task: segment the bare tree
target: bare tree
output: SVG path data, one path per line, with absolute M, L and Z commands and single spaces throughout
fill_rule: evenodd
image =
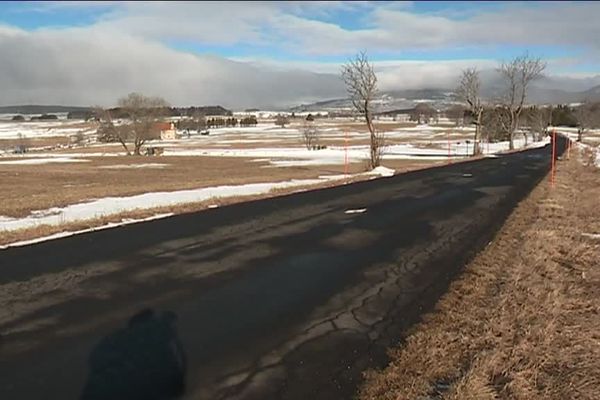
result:
M 502 103 L 508 112 L 509 118 L 509 124 L 508 128 L 509 138 L 509 148 L 514 150 L 514 134 L 518 128 L 520 118 L 526 98 L 528 89 L 532 81 L 541 77 L 546 67 L 546 63 L 539 58 L 534 58 L 526 54 L 522 56 L 519 56 L 508 62 L 503 62 L 498 70 L 503 78 L 505 86 L 505 94 Z
M 542 140 L 543 137 L 547 135 L 548 126 L 552 123 L 552 110 L 553 110 L 551 106 L 545 107 L 535 107 L 535 106 L 528 109 L 526 113 L 526 119 L 532 132 L 534 136 L 537 141 Z
M 115 124 L 112 118 L 110 111 L 100 107 L 94 107 L 94 113 L 95 117 L 100 123 L 96 133 L 98 141 L 103 142 L 119 142 L 124 149 L 127 155 L 132 155 L 126 143 L 128 139 L 129 131 L 124 126 Z
M 378 147 L 382 145 L 382 140 L 375 131 L 373 123 L 373 116 L 372 103 L 377 93 L 377 78 L 372 65 L 369 61 L 365 52 L 361 52 L 342 66 L 341 75 L 351 99 L 354 108 L 358 114 L 364 117 L 370 136 L 370 152 L 369 167 L 374 168 L 380 165 L 381 159 L 381 151 Z
M 425 102 L 419 102 L 411 111 L 411 119 L 419 124 L 424 123 L 429 123 L 432 118 L 436 118 L 437 112 L 431 105 Z
M 594 103 L 586 100 L 581 104 L 574 109 L 574 115 L 577 120 L 578 130 L 578 141 L 581 142 L 584 134 L 586 130 L 600 126 L 600 103 Z
M 288 124 L 289 124 L 289 120 L 287 116 L 280 114 L 278 114 L 275 119 L 275 125 L 279 126 L 282 128 L 286 127 L 284 126 Z
M 319 138 L 319 132 L 315 125 L 310 121 L 306 120 L 302 128 L 302 138 L 305 145 L 308 150 L 312 150 L 318 146 Z
M 466 110 L 464 106 L 457 104 L 455 104 L 447 109 L 445 113 L 447 118 L 452 121 L 454 122 L 455 126 L 463 126 L 464 122 L 464 118 L 465 112 Z
M 168 104 L 165 100 L 159 97 L 148 97 L 138 93 L 131 93 L 125 97 L 120 99 L 118 104 L 126 113 L 129 116 L 130 124 L 126 126 L 130 129 L 128 136 L 133 142 L 134 147 L 133 152 L 134 155 L 140 155 L 141 148 L 148 139 L 152 138 L 155 128 L 156 122 L 165 114 Z
M 31 145 L 31 140 L 27 138 L 28 137 L 20 132 L 17 135 L 17 143 L 16 147 L 15 152 L 20 153 L 24 153 L 28 152 L 29 148 Z
M 481 120 L 481 136 L 486 138 L 489 141 L 500 141 L 508 139 L 507 122 L 509 120 L 507 109 L 501 106 L 497 106 L 495 107 L 487 107 L 483 109 Z
M 474 142 L 473 151 L 473 155 L 477 155 L 481 153 L 480 145 L 479 144 L 481 133 L 481 129 L 483 109 L 483 105 L 480 93 L 481 84 L 478 70 L 474 68 L 470 68 L 462 71 L 462 73 L 459 85 L 456 91 L 457 95 L 466 105 L 468 111 L 472 118 L 472 122 L 475 126 Z

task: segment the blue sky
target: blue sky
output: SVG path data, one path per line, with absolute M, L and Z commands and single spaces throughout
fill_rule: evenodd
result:
M 422 17 L 439 18 L 456 23 L 467 22 L 475 17 L 496 14 L 499 20 L 511 9 L 541 12 L 541 19 L 545 10 L 549 12 L 558 5 L 553 3 L 479 2 L 458 1 L 454 2 L 432 1 L 426 2 L 333 3 L 318 5 L 303 2 L 271 4 L 278 12 L 304 20 L 318 22 L 337 27 L 349 33 L 378 28 L 377 21 L 373 16 L 374 12 L 399 12 L 417 18 Z M 404 44 L 395 49 L 390 46 L 368 48 L 372 60 L 456 60 L 479 59 L 505 59 L 521 54 L 526 51 L 548 59 L 576 58 L 586 51 L 586 45 L 574 42 L 554 43 L 535 39 L 541 33 L 533 31 L 531 38 L 520 43 L 504 40 L 500 36 L 496 42 L 444 44 L 423 47 L 417 43 L 413 46 Z M 333 52 L 321 51 L 313 53 L 281 39 L 281 28 L 257 21 L 255 29 L 265 35 L 267 40 L 257 41 L 247 40 L 243 37 L 228 43 L 220 43 L 192 35 L 188 37 L 167 34 L 153 38 L 173 49 L 201 54 L 211 54 L 233 58 L 262 58 L 280 61 L 342 62 L 359 48 Z M 98 23 L 130 17 L 143 10 L 132 5 L 106 2 L 95 3 L 15 2 L 1 2 L 0 7 L 0 23 L 30 31 L 38 30 L 93 26 Z M 557 72 L 596 72 L 597 64 L 588 61 L 565 68 L 557 68 Z M 225 13 L 235 13 L 239 5 L 234 3 L 220 9 Z M 198 24 L 204 24 L 202 6 L 198 3 L 196 19 Z M 190 4 L 170 4 L 171 9 L 188 8 Z M 574 3 L 561 3 L 560 7 L 569 6 L 574 9 L 583 5 Z M 506 18 L 507 29 L 516 22 Z M 560 30 L 560 26 L 547 26 L 551 30 Z M 399 35 L 403 31 L 399 25 Z M 172 21 L 177 25 L 177 18 Z
M 152 87 L 142 77 L 144 72 L 129 66 L 138 63 L 158 76 L 167 72 L 158 70 L 159 62 L 153 62 L 152 53 L 177 61 L 170 64 L 182 78 L 174 83 L 169 75 L 170 87 L 213 77 L 215 65 L 235 67 L 231 62 L 248 64 L 248 71 L 258 65 L 270 68 L 337 74 L 340 65 L 359 51 L 366 51 L 381 75 L 381 85 L 390 88 L 413 87 L 421 85 L 442 85 L 450 87 L 459 69 L 472 66 L 482 69 L 494 69 L 500 62 L 527 52 L 547 60 L 547 75 L 586 79 L 600 75 L 600 2 L 312 2 L 291 1 L 281 2 L 0 2 L 0 50 L 13 55 L 8 73 L 17 75 L 9 83 L 19 77 L 31 83 L 48 75 L 50 66 L 67 76 L 63 80 L 75 86 L 101 78 L 105 74 L 115 75 L 119 68 L 129 69 L 133 77 L 126 83 L 134 87 Z M 43 50 L 50 61 L 36 66 L 41 43 L 48 44 Z M 87 62 L 86 66 L 73 73 L 69 70 Z M 68 76 L 80 74 L 77 82 Z M 203 76 L 193 74 L 200 70 L 205 71 Z M 23 94 L 23 90 L 15 88 L 15 93 Z M 26 95 L 35 96 L 32 88 Z

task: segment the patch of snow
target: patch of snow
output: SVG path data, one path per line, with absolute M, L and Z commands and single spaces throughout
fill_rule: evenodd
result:
M 65 231 L 46 236 L 28 240 L 15 242 L 4 245 L 0 245 L 0 249 L 6 249 L 12 247 L 18 247 L 38 243 L 55 239 L 67 237 L 83 233 L 92 232 L 135 223 L 148 221 L 165 218 L 174 215 L 173 213 L 165 213 L 139 219 L 124 219 L 119 222 L 110 223 L 96 227 L 73 231 Z
M 395 174 L 395 170 L 383 166 L 379 166 L 368 172 L 368 174 L 379 175 L 383 177 L 389 177 L 394 175 Z
M 588 238 L 595 239 L 600 239 L 600 234 L 594 234 L 586 233 L 582 233 L 581 235 Z
M 170 164 L 154 163 L 142 163 L 138 164 L 121 164 L 102 166 L 101 166 L 97 168 L 106 169 L 129 169 L 152 168 L 163 168 L 169 165 Z
M 86 131 L 85 129 L 69 127 L 72 125 L 81 124 L 81 121 L 73 120 L 63 121 L 53 120 L 48 121 L 28 121 L 22 122 L 0 121 L 0 139 L 16 139 L 20 137 L 27 138 L 35 138 L 59 136 L 68 136 L 79 132 Z
M 274 189 L 290 188 L 324 183 L 324 179 L 302 179 L 288 181 L 209 187 L 197 189 L 168 192 L 155 192 L 125 197 L 107 197 L 88 202 L 75 204 L 60 208 L 55 207 L 50 209 L 33 211 L 29 216 L 22 218 L 16 218 L 0 216 L 0 230 L 9 231 L 34 227 L 41 225 L 58 225 L 115 214 L 138 209 L 173 206 L 189 203 L 199 202 L 214 198 L 241 196 L 264 194 Z
M 344 212 L 346 214 L 357 214 L 366 212 L 367 209 L 366 208 L 363 208 L 359 209 L 349 209 Z
M 83 159 L 79 159 L 68 157 L 64 157 L 41 158 L 31 158 L 16 160 L 0 161 L 0 164 L 9 165 L 32 165 L 54 163 L 68 163 L 87 162 L 90 160 Z

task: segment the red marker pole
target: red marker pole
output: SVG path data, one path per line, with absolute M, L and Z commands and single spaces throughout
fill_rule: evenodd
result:
M 555 168 L 556 148 L 556 133 L 555 129 L 553 129 L 552 138 L 552 150 L 551 171 L 551 187 L 554 187 L 555 177 Z

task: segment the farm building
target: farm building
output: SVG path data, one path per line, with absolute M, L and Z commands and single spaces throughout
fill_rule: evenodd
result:
M 163 140 L 172 140 L 177 139 L 177 134 L 175 124 L 174 122 L 156 122 L 154 127 L 156 134 L 156 138 L 159 138 Z

